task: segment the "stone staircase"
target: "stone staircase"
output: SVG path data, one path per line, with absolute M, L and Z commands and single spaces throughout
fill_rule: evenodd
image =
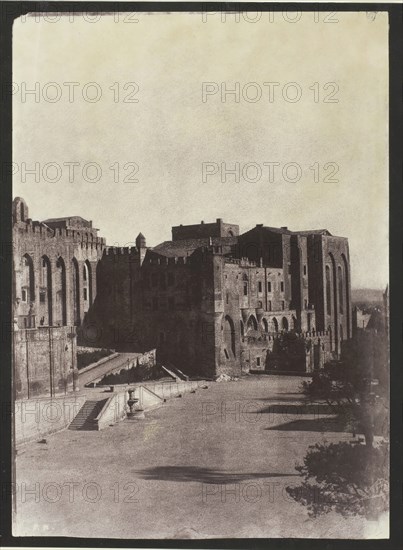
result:
M 106 375 L 118 372 L 122 369 L 129 368 L 136 364 L 136 359 L 142 355 L 139 353 L 118 353 L 104 359 L 102 364 L 94 364 L 93 368 L 87 367 L 81 373 L 79 370 L 79 382 L 80 388 L 85 387 L 96 387 Z
M 106 403 L 107 399 L 100 400 L 87 400 L 81 408 L 69 426 L 69 430 L 96 430 L 97 426 L 95 420 L 100 412 L 105 403 Z
M 162 369 L 170 376 L 178 381 L 188 381 L 190 377 L 186 375 L 171 363 L 166 363 L 165 365 L 161 365 Z

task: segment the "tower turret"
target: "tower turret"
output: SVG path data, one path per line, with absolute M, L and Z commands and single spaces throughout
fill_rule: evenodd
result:
M 140 260 L 140 264 L 141 266 L 143 262 L 146 254 L 147 249 L 146 244 L 146 239 L 142 233 L 140 232 L 137 237 L 135 242 L 136 244 L 136 248 L 138 249 L 139 253 Z
M 142 248 L 146 248 L 146 240 L 143 234 L 140 232 L 137 237 L 135 243 L 136 241 L 136 246 L 138 249 Z

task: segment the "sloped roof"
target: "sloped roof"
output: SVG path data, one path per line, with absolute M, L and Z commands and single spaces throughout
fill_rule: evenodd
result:
M 262 224 L 260 224 L 255 227 L 242 234 L 244 235 L 258 229 L 274 233 L 294 235 L 302 235 L 319 234 L 328 236 L 332 236 L 330 232 L 326 229 L 306 230 L 298 231 L 294 231 L 290 230 L 286 227 L 276 228 L 278 227 L 265 226 Z
M 165 241 L 152 248 L 152 251 L 167 257 L 183 257 L 191 254 L 198 248 L 205 246 L 209 246 L 210 242 L 210 238 L 201 238 L 197 239 L 186 239 L 175 241 Z M 237 243 L 237 237 L 212 237 L 211 240 L 213 246 L 220 246 L 218 245 L 230 246 Z

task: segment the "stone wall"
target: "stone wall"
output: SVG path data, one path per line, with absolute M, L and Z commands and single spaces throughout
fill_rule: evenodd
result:
M 46 435 L 65 429 L 73 420 L 85 402 L 86 397 L 73 395 L 51 398 L 39 398 L 19 400 L 15 402 L 15 419 L 16 441 L 17 446 L 30 441 L 42 439 Z
M 80 325 L 96 297 L 96 266 L 105 246 L 105 240 L 96 236 L 97 230 L 86 227 L 65 228 L 63 221 L 55 221 L 51 227 L 44 222 L 34 221 L 28 217 L 28 208 L 22 198 L 16 198 L 13 204 L 13 244 L 14 282 L 13 286 L 14 312 L 20 328 L 26 328 L 26 317 L 31 317 L 30 324 L 36 326 L 57 326 Z
M 29 398 L 40 395 L 48 395 L 65 394 L 74 389 L 78 373 L 76 365 L 76 336 L 75 327 L 43 327 L 34 329 L 21 329 L 14 332 L 14 355 L 16 399 Z
M 211 377 L 224 373 L 238 376 L 245 370 L 260 370 L 266 365 L 268 353 L 272 353 L 269 336 L 285 332 L 300 333 L 327 332 L 324 352 L 339 358 L 342 342 L 352 337 L 352 326 L 349 253 L 347 239 L 333 236 L 326 230 L 294 232 L 284 228 L 265 227 L 261 224 L 240 236 L 238 225 L 225 223 L 219 218 L 216 222 L 172 227 L 173 240 L 162 243 L 153 249 L 146 247 L 145 237 L 139 233 L 134 247 L 107 247 L 90 222 L 78 216 L 34 222 L 28 217 L 28 209 L 22 198 L 16 198 L 13 206 L 14 230 L 14 289 L 15 317 L 20 328 L 43 331 L 47 327 L 76 325 L 79 345 L 109 347 L 119 351 L 142 352 L 157 347 L 157 360 L 167 365 L 171 363 L 188 375 Z M 59 338 L 46 350 L 44 332 L 38 332 L 28 340 L 36 342 L 31 351 L 31 358 L 37 353 L 39 364 L 44 366 L 44 355 L 58 352 L 62 366 L 66 361 L 58 347 Z M 21 391 L 24 395 L 24 345 L 19 341 L 16 351 Z M 51 376 L 43 371 L 29 390 L 50 391 L 44 380 Z M 66 383 L 64 374 L 55 383 L 55 389 Z M 312 359 L 307 359 L 305 369 L 311 369 Z

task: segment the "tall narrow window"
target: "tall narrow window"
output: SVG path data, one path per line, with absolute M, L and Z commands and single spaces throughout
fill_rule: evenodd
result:
M 243 288 L 243 292 L 244 296 L 247 296 L 248 292 L 248 284 L 246 283 L 244 283 Z
M 342 315 L 344 311 L 343 302 L 344 295 L 343 297 L 343 282 L 342 269 L 339 265 L 338 270 L 338 282 L 339 302 L 339 310 Z
M 284 292 L 284 283 L 282 280 L 280 287 L 281 285 L 281 292 Z
M 272 302 L 270 299 L 268 302 L 268 311 L 272 311 Z
M 326 266 L 325 270 L 326 280 L 326 296 L 327 314 L 330 315 L 331 313 L 331 282 L 330 277 L 331 279 L 330 271 L 330 267 Z
M 267 290 L 270 294 L 272 291 L 272 285 L 270 281 L 268 281 L 267 286 Z
M 262 283 L 260 280 L 258 283 L 258 292 L 261 293 L 262 293 Z

